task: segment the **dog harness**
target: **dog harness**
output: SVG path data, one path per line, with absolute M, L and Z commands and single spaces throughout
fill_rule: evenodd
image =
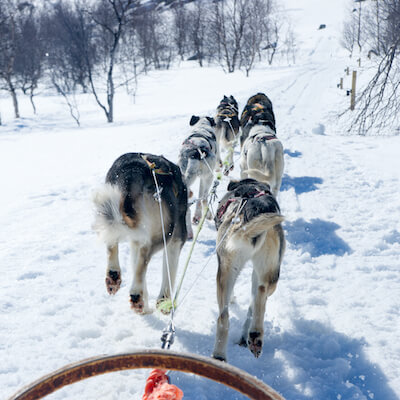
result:
M 147 155 L 142 154 L 141 156 L 142 158 L 147 164 L 152 171 L 153 169 L 155 173 L 161 175 L 172 175 L 172 172 L 168 171 L 164 171 L 160 168 L 156 168 L 156 166 L 155 162 L 152 162 L 148 160 Z
M 208 154 L 215 148 L 216 142 L 216 138 L 214 132 L 210 131 L 207 130 L 211 137 L 208 136 L 200 132 L 195 132 L 193 133 L 183 141 L 182 145 L 191 148 L 196 149 L 194 148 L 199 148 L 200 151 Z M 209 148 L 207 148 L 203 145 L 204 146 L 199 146 L 191 141 L 192 138 L 196 138 L 197 137 L 206 140 Z
M 252 198 L 257 198 L 261 197 L 265 195 L 270 195 L 272 194 L 268 191 L 262 190 L 255 188 L 250 190 L 241 197 L 233 197 L 228 199 L 225 203 L 220 206 L 217 212 L 217 215 L 219 219 L 221 219 L 225 213 L 229 206 L 231 204 L 237 201 L 244 200 L 248 200 Z
M 256 142 L 263 142 L 271 140 L 277 139 L 276 134 L 258 134 L 253 137 L 253 143 Z

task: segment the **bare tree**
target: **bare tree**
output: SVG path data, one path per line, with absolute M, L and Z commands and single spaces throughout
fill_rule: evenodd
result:
M 199 0 L 194 3 L 194 8 L 188 11 L 188 37 L 189 47 L 194 54 L 191 59 L 197 59 L 200 67 L 202 67 L 206 55 L 205 52 L 206 40 L 210 41 L 207 30 L 208 26 L 208 8 L 203 0 Z
M 128 23 L 133 16 L 135 9 L 139 4 L 139 0 L 98 0 L 91 6 L 87 6 L 85 10 L 96 27 L 96 46 L 99 50 L 98 53 L 101 58 L 102 71 L 105 75 L 106 79 L 106 102 L 101 100 L 99 90 L 96 84 L 97 72 L 87 58 L 88 73 L 88 77 L 91 89 L 97 103 L 104 112 L 108 122 L 113 122 L 114 118 L 114 102 L 115 90 L 114 75 L 119 47 L 126 28 Z
M 78 1 L 73 4 L 67 1 L 59 1 L 52 6 L 50 5 L 44 12 L 42 26 L 44 46 L 47 56 L 46 60 L 51 73 L 54 71 L 56 74 L 64 75 L 69 81 L 67 86 L 74 90 L 79 86 L 87 93 L 89 86 L 89 71 L 93 69 L 98 60 L 96 48 L 94 41 L 95 33 L 95 27 L 83 10 L 83 4 Z
M 396 133 L 400 133 L 400 2 L 397 0 L 381 0 L 380 19 L 382 54 L 376 68 L 376 72 L 357 100 L 357 111 L 351 125 L 351 129 L 356 129 L 359 134 L 364 135 L 370 132 L 380 132 L 385 128 L 392 128 Z
M 292 25 L 289 25 L 286 32 L 286 36 L 284 42 L 284 46 L 286 54 L 288 64 L 292 63 L 295 64 L 296 60 L 297 47 L 296 36 L 291 26 Z
M 18 25 L 17 27 L 18 10 L 16 5 L 13 0 L 9 0 L 4 2 L 0 3 L 0 38 L 1 36 L 0 45 L 0 79 L 6 84 L 2 88 L 10 93 L 13 102 L 15 118 L 20 118 L 18 101 L 16 91 L 15 59 L 16 57 L 17 47 Z
M 248 2 L 245 0 L 233 0 L 229 1 L 223 0 L 214 3 L 214 10 L 212 18 L 212 26 L 213 38 L 216 42 L 218 46 L 219 59 L 222 66 L 229 73 L 234 72 L 240 61 L 240 53 L 244 39 L 244 31 L 246 23 L 248 23 Z
M 19 34 L 17 37 L 16 54 L 14 66 L 15 72 L 17 76 L 18 85 L 27 96 L 28 94 L 34 112 L 36 115 L 36 107 L 33 99 L 35 90 L 37 89 L 39 81 L 43 74 L 45 53 L 41 35 L 40 16 L 34 6 L 28 2 L 24 2 L 19 5 L 20 16 L 19 21 Z
M 354 50 L 354 46 L 356 42 L 357 32 L 357 27 L 353 18 L 349 18 L 351 19 L 345 21 L 343 25 L 343 29 L 342 34 L 341 43 L 344 48 L 350 52 L 350 56 L 352 56 Z
M 188 12 L 183 1 L 179 0 L 175 4 L 172 10 L 173 14 L 173 25 L 174 27 L 173 32 L 173 36 L 175 44 L 177 48 L 178 54 L 181 60 L 183 60 L 188 50 L 188 33 L 189 19 Z
M 249 76 L 249 73 L 253 66 L 257 56 L 260 52 L 265 33 L 264 28 L 265 19 L 268 14 L 268 10 L 266 6 L 266 2 L 263 0 L 255 0 L 249 4 L 247 11 L 246 19 L 248 22 L 243 29 L 243 44 L 240 50 L 240 66 L 244 68 L 246 72 L 246 76 Z

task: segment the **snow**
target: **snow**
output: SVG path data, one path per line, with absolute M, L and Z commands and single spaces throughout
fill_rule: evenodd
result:
M 106 258 L 104 248 L 90 228 L 93 220 L 92 191 L 102 182 L 111 163 L 121 154 L 131 151 L 152 152 L 176 161 L 180 144 L 189 131 L 188 122 L 192 114 L 212 116 L 222 96 L 233 94 L 242 108 L 248 97 L 260 91 L 267 93 L 274 103 L 278 132 L 285 149 L 285 170 L 279 202 L 286 219 L 284 226 L 288 244 L 277 289 L 267 303 L 264 351 L 258 360 L 249 351 L 237 345 L 250 297 L 251 267 L 243 271 L 235 287 L 236 302 L 230 308 L 231 318 L 228 361 L 263 380 L 289 399 L 400 399 L 400 290 L 399 261 L 400 257 L 399 136 L 363 137 L 345 134 L 334 116 L 337 108 L 349 103 L 349 98 L 335 86 L 351 61 L 339 46 L 340 31 L 347 1 L 285 0 L 299 42 L 295 65 L 258 66 L 247 79 L 242 72 L 226 75 L 217 67 L 198 68 L 195 63 L 186 62 L 170 71 L 156 71 L 140 78 L 136 101 L 122 92 L 118 94 L 115 124 L 109 124 L 88 95 L 79 96 L 82 128 L 77 128 L 60 98 L 44 93 L 37 98 L 38 117 L 32 115 L 27 101 L 21 99 L 21 119 L 13 121 L 9 98 L 0 97 L 3 124 L 0 128 L 0 179 L 2 187 L 0 202 L 0 255 L 3 278 L 0 283 L 0 384 L 2 397 L 6 398 L 26 384 L 66 364 L 96 355 L 160 347 L 160 336 L 169 319 L 157 312 L 139 317 L 129 307 L 129 288 L 132 277 L 128 244 L 120 248 L 123 284 L 116 296 L 110 298 L 104 286 Z M 206 220 L 183 286 L 182 300 L 175 317 L 177 332 L 173 350 L 210 355 L 213 347 L 217 314 L 215 279 L 218 262 L 214 253 L 216 232 L 212 222 Z M 51 395 L 48 399 L 141 399 L 148 370 L 138 370 L 100 376 L 69 386 Z M 241 399 L 245 397 L 215 383 L 190 375 L 173 372 L 171 377 L 189 399 Z M 152 260 L 146 277 L 153 307 L 161 282 L 161 257 L 161 252 Z M 180 261 L 180 273 L 190 247 L 190 241 L 184 247 Z M 218 194 L 222 197 L 228 181 L 225 177 Z M 321 23 L 328 25 L 325 30 L 316 30 Z M 239 177 L 238 164 L 232 176 Z

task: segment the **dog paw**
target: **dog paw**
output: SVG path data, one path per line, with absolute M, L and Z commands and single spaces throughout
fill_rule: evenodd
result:
M 213 353 L 212 356 L 214 359 L 224 362 L 226 362 L 227 361 L 225 356 L 220 354 L 217 354 Z
M 200 221 L 201 218 L 197 216 L 194 216 L 192 220 L 192 222 L 194 225 L 198 225 Z
M 121 275 L 119 271 L 116 271 L 110 270 L 107 275 L 105 279 L 105 280 L 107 291 L 110 295 L 114 295 L 119 289 L 121 284 Z
M 194 234 L 193 236 L 193 231 L 188 231 L 187 236 L 187 240 L 193 240 Z
M 143 298 L 140 294 L 131 294 L 130 296 L 130 300 L 131 308 L 138 314 L 144 314 L 146 313 L 145 306 Z
M 164 297 L 162 297 L 157 299 L 156 306 L 157 310 L 159 310 L 162 314 L 167 315 L 168 315 L 171 313 L 172 309 L 172 301 L 170 298 Z M 175 308 L 176 306 L 176 301 L 174 304 Z
M 263 341 L 262 340 L 262 336 L 260 332 L 250 332 L 249 335 L 247 342 L 249 349 L 253 354 L 257 359 L 261 354 L 262 352 Z
M 238 344 L 238 345 L 243 347 L 247 347 L 247 341 L 244 336 L 242 336 L 239 341 Z

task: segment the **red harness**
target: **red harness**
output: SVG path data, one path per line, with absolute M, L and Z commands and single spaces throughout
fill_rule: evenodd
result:
M 225 213 L 230 204 L 237 201 L 242 198 L 238 197 L 234 197 L 227 200 L 219 209 L 217 215 L 220 220 Z M 256 192 L 254 193 L 248 193 L 245 199 L 256 198 L 262 197 L 262 196 L 270 194 L 271 193 L 266 192 L 263 190 L 261 191 L 255 188 Z
M 277 139 L 276 135 L 265 135 L 261 136 L 256 136 L 254 141 L 258 142 L 262 142 L 272 140 Z

